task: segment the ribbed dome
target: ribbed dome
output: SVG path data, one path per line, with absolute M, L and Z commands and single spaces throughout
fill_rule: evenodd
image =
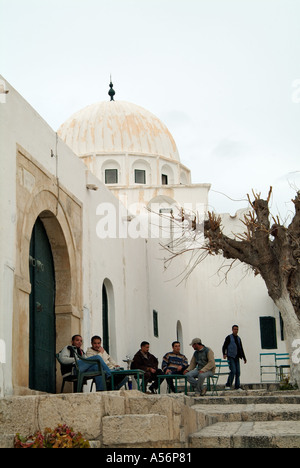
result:
M 66 122 L 62 124 L 58 131 L 59 135 L 74 152 L 79 156 L 95 154 L 134 153 L 145 155 L 158 155 L 180 161 L 178 151 L 174 139 L 165 125 L 153 114 L 141 107 L 134 104 L 123 101 L 108 101 L 93 104 L 88 106 L 72 115 Z

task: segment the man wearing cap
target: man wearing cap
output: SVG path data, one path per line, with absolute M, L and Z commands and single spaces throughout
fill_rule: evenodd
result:
M 187 377 L 188 382 L 193 386 L 195 390 L 195 394 L 205 395 L 207 387 L 202 386 L 206 378 L 214 375 L 216 369 L 215 364 L 214 354 L 212 350 L 204 345 L 202 343 L 200 338 L 194 338 L 190 344 L 193 348 L 195 352 L 192 358 L 189 366 L 184 373 Z

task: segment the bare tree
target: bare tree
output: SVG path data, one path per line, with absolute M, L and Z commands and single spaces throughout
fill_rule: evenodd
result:
M 288 350 L 291 357 L 295 351 L 295 347 L 300 346 L 300 190 L 293 201 L 295 208 L 295 214 L 290 224 L 286 227 L 280 222 L 278 216 L 276 219 L 270 214 L 269 205 L 272 189 L 271 187 L 267 200 L 263 200 L 260 195 L 252 193 L 255 200 L 251 201 L 249 196 L 250 209 L 242 221 L 245 227 L 243 234 L 234 234 L 232 238 L 223 233 L 221 217 L 213 213 L 209 212 L 204 224 L 204 242 L 202 246 L 193 248 L 190 241 L 188 250 L 193 251 L 194 262 L 188 264 L 189 271 L 193 270 L 197 264 L 202 261 L 205 255 L 222 255 L 227 259 L 237 260 L 248 265 L 253 270 L 255 275 L 261 275 L 265 282 L 269 295 L 272 299 L 281 313 L 284 325 Z M 295 359 L 291 359 L 291 382 L 300 386 L 300 364 Z M 180 241 L 177 240 L 177 244 L 167 248 L 172 255 L 169 260 L 185 252 L 184 248 L 178 249 Z M 189 229 L 196 239 L 197 230 L 194 223 L 189 223 Z

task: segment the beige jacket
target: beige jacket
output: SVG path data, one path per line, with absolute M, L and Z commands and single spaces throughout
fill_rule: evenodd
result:
M 86 354 L 87 357 L 90 357 L 98 355 L 101 356 L 104 361 L 110 369 L 113 369 L 118 366 L 117 364 L 113 359 L 105 350 L 101 353 L 94 350 L 91 347 L 87 349 Z
M 207 364 L 199 370 L 200 370 L 203 372 L 211 371 L 214 374 L 216 370 L 215 360 L 213 351 L 210 349 L 209 348 L 207 355 Z M 197 366 L 197 362 L 195 356 L 193 354 L 189 367 L 187 368 L 187 372 L 188 371 L 195 369 Z

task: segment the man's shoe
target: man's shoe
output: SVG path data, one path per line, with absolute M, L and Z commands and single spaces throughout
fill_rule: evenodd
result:
M 207 391 L 207 387 L 203 388 L 200 394 L 201 396 L 205 396 L 205 395 Z
M 230 390 L 231 388 L 232 387 L 226 386 L 225 385 L 225 390 Z
M 152 384 L 149 388 L 149 390 L 150 390 L 152 394 L 156 394 L 157 393 L 155 388 Z

